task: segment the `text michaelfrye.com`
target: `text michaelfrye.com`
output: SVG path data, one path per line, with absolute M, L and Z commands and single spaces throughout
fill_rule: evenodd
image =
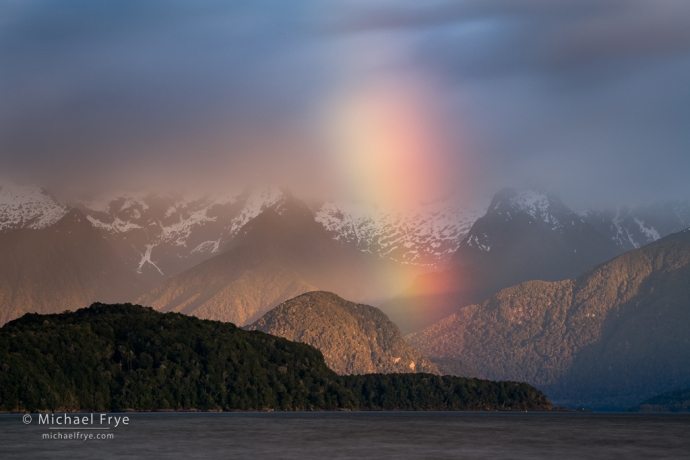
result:
M 42 440 L 76 440 L 80 441 L 97 440 L 111 440 L 115 438 L 115 434 L 111 431 L 129 425 L 131 419 L 127 416 L 111 415 L 106 413 L 74 414 L 47 414 L 36 414 L 38 415 L 25 414 L 22 418 L 22 422 L 26 425 L 37 425 L 46 427 L 51 431 L 40 434 Z

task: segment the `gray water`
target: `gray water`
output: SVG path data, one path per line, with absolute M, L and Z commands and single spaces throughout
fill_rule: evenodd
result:
M 129 424 L 114 427 L 114 420 L 108 430 L 83 430 L 91 425 L 64 429 L 59 425 L 38 425 L 38 414 L 33 414 L 31 424 L 24 424 L 21 415 L 0 415 L 0 459 L 62 458 L 85 459 L 165 458 L 170 459 L 208 458 L 239 459 L 278 458 L 282 459 L 361 458 L 394 459 L 414 458 L 427 459 L 459 458 L 470 459 L 488 458 L 495 459 L 577 459 L 690 458 L 690 415 L 599 414 L 589 413 L 503 413 L 431 412 L 319 412 L 313 413 L 149 413 L 107 414 L 113 416 L 129 416 Z M 43 439 L 44 434 L 55 435 L 58 431 L 65 437 L 71 433 L 111 435 L 113 439 L 95 440 Z M 97 428 L 99 416 L 95 414 Z

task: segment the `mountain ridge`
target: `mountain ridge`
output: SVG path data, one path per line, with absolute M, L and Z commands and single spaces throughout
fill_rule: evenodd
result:
M 203 317 L 233 322 L 242 325 L 252 322 L 280 303 L 308 291 L 323 290 L 333 291 L 345 297 L 368 303 L 387 297 L 397 285 L 385 277 L 391 272 L 410 279 L 415 274 L 414 267 L 397 265 L 334 240 L 315 219 L 310 209 L 302 202 L 293 198 L 277 208 L 268 208 L 245 225 L 225 251 L 168 280 L 137 300 L 162 311 L 181 311 Z M 252 282 L 238 284 L 242 276 L 251 276 Z M 226 309 L 221 315 L 219 309 Z
M 501 289 L 529 280 L 555 281 L 576 276 L 598 263 L 603 262 L 620 254 L 621 250 L 564 204 L 557 196 L 546 191 L 504 189 L 495 195 L 485 215 L 477 219 L 451 259 L 452 268 L 442 272 L 422 275 L 399 296 L 380 306 L 405 333 L 418 331 L 468 305 L 484 301 Z

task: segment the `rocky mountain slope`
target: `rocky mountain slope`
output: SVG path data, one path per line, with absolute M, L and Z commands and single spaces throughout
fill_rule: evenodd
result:
M 0 325 L 28 312 L 51 313 L 87 306 L 96 300 L 117 301 L 130 300 L 141 294 L 139 286 L 109 244 L 78 210 L 55 205 L 52 213 L 44 213 L 37 217 L 28 212 L 26 206 L 22 206 L 23 219 L 15 220 L 15 228 L 0 232 Z M 45 217 L 52 216 L 52 220 Z
M 452 268 L 444 273 L 423 275 L 398 297 L 380 307 L 405 332 L 420 330 L 467 305 L 482 301 L 501 289 L 528 280 L 542 280 L 553 281 L 576 276 L 595 264 L 603 262 L 619 254 L 623 251 L 560 201 L 558 197 L 545 191 L 505 189 L 495 195 L 486 214 L 477 220 L 451 259 Z
M 584 220 L 610 239 L 621 248 L 625 250 L 635 249 L 658 240 L 672 233 L 678 232 L 690 226 L 690 201 L 676 201 L 674 202 L 664 202 L 632 207 L 620 207 L 615 209 L 601 210 L 589 210 L 579 213 Z
M 370 306 L 347 301 L 332 293 L 326 292 L 309 292 L 282 303 L 246 328 L 250 330 L 258 330 L 290 340 L 309 344 L 322 352 L 328 366 L 339 374 L 401 373 L 420 372 L 439 374 L 438 368 L 406 343 L 399 329 L 378 309 Z
M 418 273 L 419 267 L 394 263 L 337 241 L 318 223 L 306 205 L 298 200 L 291 198 L 266 209 L 258 216 L 245 225 L 226 251 L 209 259 L 161 284 L 139 299 L 140 303 L 151 306 L 162 311 L 177 311 L 205 318 L 232 322 L 242 325 L 253 322 L 278 304 L 305 292 L 316 290 L 328 290 L 359 302 L 374 303 L 393 295 L 401 282 L 410 281 Z
M 690 336 L 686 333 L 690 320 L 690 230 L 664 238 L 652 245 L 628 252 L 604 264 L 594 267 L 577 278 L 558 282 L 530 281 L 501 291 L 484 303 L 470 306 L 422 331 L 408 336 L 408 342 L 433 361 L 437 359 L 442 371 L 450 370 L 446 365 L 455 362 L 458 369 L 470 369 L 475 375 L 496 379 L 523 380 L 539 386 L 560 404 L 598 408 L 626 408 L 657 393 L 690 384 Z
M 122 256 L 131 270 L 141 282 L 151 287 L 223 251 L 239 232 L 242 227 L 268 207 L 276 206 L 290 198 L 288 193 L 275 188 L 248 192 L 235 196 L 213 196 L 191 197 L 150 194 L 119 194 L 94 201 L 79 203 L 79 207 L 95 227 L 102 230 L 105 236 Z

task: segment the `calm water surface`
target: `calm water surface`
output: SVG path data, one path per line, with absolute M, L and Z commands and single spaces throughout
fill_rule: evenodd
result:
M 29 424 L 23 423 L 22 415 L 0 415 L 0 459 L 62 458 L 85 459 L 165 458 L 170 459 L 207 458 L 211 459 L 278 458 L 282 459 L 361 458 L 399 459 L 408 458 L 433 459 L 454 458 L 529 459 L 616 459 L 647 458 L 690 459 L 690 415 L 593 414 L 589 413 L 552 413 L 374 412 L 332 413 L 136 413 L 108 415 L 130 417 L 129 425 L 105 430 L 86 430 L 75 427 L 64 430 L 48 430 L 59 425 L 39 425 L 37 413 Z M 71 433 L 110 434 L 113 439 L 91 440 L 43 439 L 44 434 L 56 436 L 57 431 L 64 436 Z

